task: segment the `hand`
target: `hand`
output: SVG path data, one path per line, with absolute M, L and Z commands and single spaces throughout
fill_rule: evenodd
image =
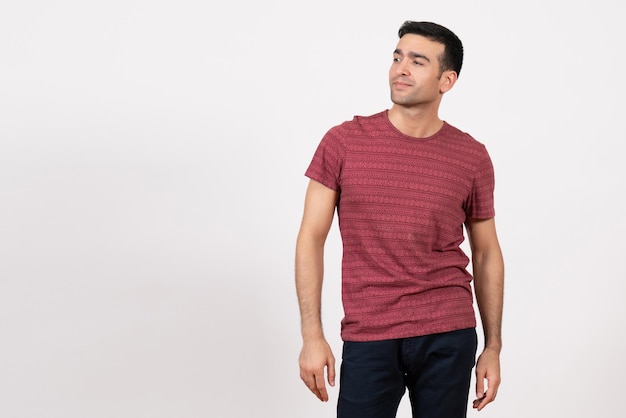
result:
M 325 384 L 324 373 L 324 369 L 327 368 L 328 382 L 330 386 L 335 386 L 335 359 L 327 342 L 323 337 L 317 339 L 305 342 L 301 351 L 299 360 L 300 370 L 300 376 L 305 384 L 321 401 L 325 402 L 329 399 Z
M 500 366 L 499 351 L 486 348 L 478 359 L 476 367 L 476 398 L 473 402 L 473 407 L 479 411 L 495 399 L 501 379 L 500 372 Z M 485 392 L 485 379 L 487 382 L 487 389 Z

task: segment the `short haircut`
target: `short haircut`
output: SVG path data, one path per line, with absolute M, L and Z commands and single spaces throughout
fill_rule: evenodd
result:
M 428 22 L 405 21 L 397 32 L 400 39 L 407 34 L 413 34 L 422 36 L 432 41 L 440 43 L 444 45 L 444 51 L 441 57 L 439 57 L 440 63 L 440 74 L 448 70 L 454 70 L 459 76 L 463 61 L 463 46 L 461 40 L 450 30 L 436 23 Z

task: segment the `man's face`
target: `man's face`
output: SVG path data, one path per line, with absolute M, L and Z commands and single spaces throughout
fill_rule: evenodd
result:
M 406 34 L 399 41 L 393 55 L 393 61 L 389 73 L 391 99 L 394 104 L 408 107 L 412 107 L 438 101 L 441 97 L 441 85 L 444 81 L 440 73 L 440 57 L 444 51 L 444 45 L 430 40 L 422 36 L 411 34 Z

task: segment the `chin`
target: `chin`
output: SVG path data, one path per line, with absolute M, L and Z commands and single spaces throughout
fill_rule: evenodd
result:
M 394 97 L 392 94 L 391 99 L 392 103 L 402 106 L 412 106 L 418 103 L 408 98 L 400 98 Z

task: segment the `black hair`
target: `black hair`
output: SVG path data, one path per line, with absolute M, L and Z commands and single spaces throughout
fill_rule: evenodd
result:
M 463 61 L 463 46 L 461 40 L 450 30 L 436 23 L 428 22 L 405 21 L 399 29 L 398 33 L 399 39 L 408 34 L 413 34 L 422 36 L 426 38 L 444 45 L 444 51 L 440 59 L 440 74 L 448 70 L 454 70 L 459 76 Z

